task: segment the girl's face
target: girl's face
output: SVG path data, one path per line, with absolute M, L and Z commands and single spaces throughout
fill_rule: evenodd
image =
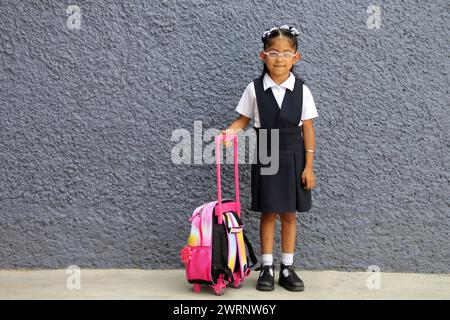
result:
M 289 40 L 283 37 L 277 37 L 271 41 L 271 43 L 265 50 L 266 53 L 263 51 L 260 52 L 260 58 L 266 65 L 268 69 L 271 76 L 283 77 L 288 75 L 292 66 L 299 60 L 301 59 L 300 53 L 295 51 L 295 48 L 292 47 Z M 286 52 L 286 58 L 279 55 L 276 57 L 272 57 L 266 54 L 274 51 L 281 54 Z M 293 54 L 290 57 L 288 53 Z

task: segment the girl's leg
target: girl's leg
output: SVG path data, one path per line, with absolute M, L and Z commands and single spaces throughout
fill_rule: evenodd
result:
M 266 291 L 270 291 L 274 290 L 274 271 L 272 251 L 273 251 L 274 235 L 274 228 L 277 215 L 276 213 L 265 213 L 261 215 L 260 222 L 260 234 L 262 257 L 262 264 L 259 269 L 261 271 L 258 277 L 256 288 L 257 290 Z
M 262 254 L 272 254 L 274 241 L 274 232 L 275 222 L 277 217 L 277 213 L 265 213 L 261 214 L 260 223 L 260 234 L 261 248 Z
M 282 260 L 280 268 L 279 284 L 288 290 L 293 291 L 304 291 L 304 284 L 302 280 L 297 276 L 294 270 L 293 257 L 295 249 L 296 229 L 296 216 L 295 212 L 290 212 L 286 213 L 280 214 L 281 226 L 282 250 Z
M 287 213 L 280 214 L 281 226 L 282 253 L 294 253 L 295 249 L 296 229 L 296 212 L 289 212 Z

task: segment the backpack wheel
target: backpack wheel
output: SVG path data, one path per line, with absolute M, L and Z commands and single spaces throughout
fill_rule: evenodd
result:
M 234 278 L 234 282 L 232 284 L 233 288 L 239 289 L 240 288 L 243 286 L 243 282 L 244 282 L 239 272 L 237 272 L 233 274 Z
M 216 284 L 212 286 L 214 293 L 216 296 L 220 296 L 224 294 L 225 292 L 226 284 L 224 280 L 223 279 L 223 275 L 220 275 L 218 278 L 217 282 Z
M 193 288 L 194 292 L 199 293 L 201 290 L 201 284 L 193 284 Z
M 217 296 L 222 296 L 225 292 L 225 288 L 223 287 L 221 288 L 214 288 L 214 294 Z

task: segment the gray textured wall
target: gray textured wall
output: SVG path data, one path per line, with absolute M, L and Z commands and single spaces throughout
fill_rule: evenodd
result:
M 84 267 L 182 268 L 177 252 L 186 242 L 190 226 L 187 219 L 196 206 L 215 198 L 215 166 L 208 164 L 176 165 L 171 162 L 171 150 L 177 143 L 170 140 L 173 130 L 183 128 L 193 133 L 194 121 L 202 121 L 203 128 L 225 128 L 237 115 L 234 109 L 245 87 L 262 69 L 256 53 L 261 49 L 260 36 L 265 28 L 286 23 L 297 27 L 301 32 L 299 49 L 305 58 L 295 67 L 313 93 L 320 116 L 315 122 L 317 150 L 315 165 L 318 186 L 313 192 L 313 210 L 299 214 L 296 265 L 306 269 L 364 270 L 371 264 L 386 271 L 450 272 L 450 225 L 448 71 L 448 6 L 444 0 L 426 1 L 259 1 L 177 0 L 155 1 L 2 1 L 0 12 L 0 268 L 64 268 L 73 264 Z M 244 217 L 249 235 L 259 253 L 258 214 L 245 209 Z M 250 204 L 250 169 L 244 163 L 240 168 L 242 204 L 247 208 Z M 81 8 L 81 29 L 68 29 L 66 9 L 73 3 Z M 369 29 L 367 8 L 372 3 L 381 7 L 381 29 Z M 225 185 L 231 185 L 231 169 L 224 172 Z M 280 237 L 277 233 L 275 255 L 278 263 Z

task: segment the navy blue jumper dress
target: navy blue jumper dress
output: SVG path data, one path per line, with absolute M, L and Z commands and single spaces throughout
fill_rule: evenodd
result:
M 287 89 L 280 109 L 271 89 L 263 90 L 263 75 L 253 81 L 254 83 L 261 128 L 254 128 L 256 132 L 256 162 L 251 165 L 251 191 L 252 197 L 251 210 L 263 213 L 270 213 L 301 212 L 311 210 L 311 190 L 305 190 L 300 178 L 305 166 L 305 154 L 302 130 L 298 125 L 301 119 L 303 94 L 303 80 L 296 77 L 293 91 Z M 262 153 L 271 156 L 271 129 L 278 129 L 279 137 L 279 165 L 278 172 L 273 175 L 261 175 L 260 167 L 268 167 L 272 165 L 260 163 L 259 144 L 261 129 L 267 129 L 267 142 L 268 150 Z

